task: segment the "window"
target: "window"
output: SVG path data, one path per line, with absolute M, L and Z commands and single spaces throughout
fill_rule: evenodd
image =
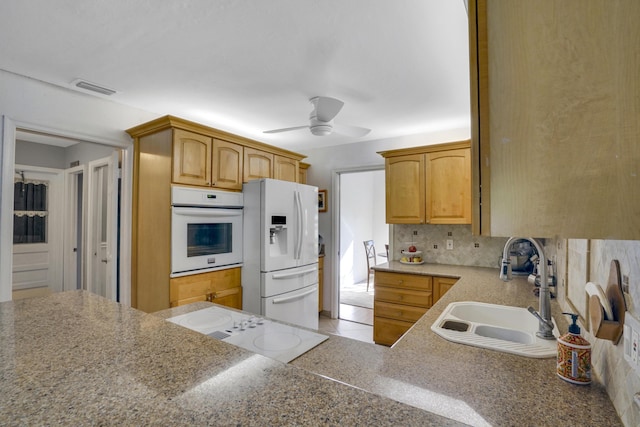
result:
M 47 197 L 48 181 L 25 180 L 23 175 L 22 178 L 16 179 L 14 183 L 14 219 L 13 244 L 39 243 L 47 243 Z

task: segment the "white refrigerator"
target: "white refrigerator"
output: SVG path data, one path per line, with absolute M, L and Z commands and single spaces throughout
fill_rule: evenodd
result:
M 243 291 L 243 310 L 251 312 L 270 318 L 313 329 L 318 329 L 318 194 L 317 187 L 273 179 L 258 179 L 243 185 L 244 203 L 244 227 L 242 281 Z

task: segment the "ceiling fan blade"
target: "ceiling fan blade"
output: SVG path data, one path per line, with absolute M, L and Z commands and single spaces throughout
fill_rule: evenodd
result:
M 318 120 L 325 122 L 329 122 L 339 113 L 345 103 L 335 98 L 328 97 L 324 97 L 320 96 L 311 100 L 315 106 L 316 116 Z
M 291 131 L 300 129 L 304 129 L 310 127 L 307 125 L 303 126 L 299 126 L 286 128 L 271 130 L 267 131 L 263 131 L 263 133 L 277 133 Z
M 346 136 L 355 137 L 361 137 L 367 135 L 371 130 L 366 128 L 355 126 L 339 124 L 340 123 L 334 123 L 333 127 L 335 132 Z

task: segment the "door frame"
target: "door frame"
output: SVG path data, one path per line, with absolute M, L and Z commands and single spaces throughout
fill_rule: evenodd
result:
M 340 303 L 339 298 L 340 276 L 340 183 L 341 174 L 385 170 L 385 163 L 381 164 L 369 165 L 357 167 L 333 169 L 331 176 L 331 201 L 330 206 L 333 206 L 331 219 L 332 235 L 330 252 L 331 254 L 331 293 L 330 316 L 333 320 L 339 318 L 339 313 Z M 389 250 L 392 254 L 393 237 L 393 224 L 389 224 Z
M 122 150 L 121 184 L 122 192 L 120 214 L 121 219 L 120 242 L 121 267 L 119 275 L 120 279 L 120 302 L 128 306 L 131 304 L 131 238 L 132 216 L 132 187 L 134 147 L 131 139 L 115 140 L 96 135 L 89 135 L 67 130 L 56 129 L 13 119 L 3 114 L 0 118 L 0 175 L 2 179 L 0 187 L 0 302 L 12 300 L 12 273 L 13 197 L 13 181 L 15 157 L 15 141 L 17 129 L 37 132 L 69 138 L 113 147 Z
M 81 285 L 84 274 L 82 259 L 86 246 L 84 236 L 86 235 L 84 218 L 86 218 L 87 194 L 87 188 L 85 179 L 86 175 L 86 165 L 80 165 L 65 170 L 65 197 L 64 242 L 63 250 L 64 256 L 64 268 L 65 274 L 63 280 L 63 291 L 82 289 L 83 286 L 78 287 L 78 268 L 80 269 Z M 83 176 L 82 195 L 81 206 L 79 206 L 78 195 L 78 188 L 79 176 Z M 79 233 L 81 241 L 79 249 L 77 243 Z M 78 222 L 81 226 L 81 231 L 78 233 Z M 78 210 L 81 210 L 81 218 L 78 217 Z M 73 270 L 73 275 L 67 274 Z

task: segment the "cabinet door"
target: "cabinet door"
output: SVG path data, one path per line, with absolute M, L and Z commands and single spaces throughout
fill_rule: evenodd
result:
M 308 169 L 310 166 L 310 164 L 302 162 L 299 162 L 299 170 L 298 168 L 299 173 L 298 178 L 298 182 L 303 184 L 307 184 L 307 181 Z
M 254 148 L 244 147 L 244 175 L 243 179 L 245 183 L 251 180 L 265 178 L 272 178 L 273 174 L 273 169 L 274 155 Z
M 298 173 L 299 165 L 297 160 L 289 158 L 283 156 L 275 155 L 274 158 L 274 172 L 273 177 L 276 179 L 294 182 L 298 182 Z
M 433 277 L 433 288 L 434 304 L 453 286 L 458 280 L 457 278 L 437 277 Z
M 386 158 L 385 163 L 386 197 L 386 222 L 392 224 L 420 224 L 425 222 L 425 185 L 424 164 L 425 158 L 424 153 Z
M 426 174 L 426 222 L 432 224 L 471 224 L 471 170 L 470 149 L 457 149 L 459 150 L 439 151 L 426 154 L 425 170 Z
M 223 189 L 238 190 L 242 190 L 242 178 L 244 158 L 243 146 L 222 140 L 214 139 L 213 144 L 212 169 L 212 186 Z
M 638 181 L 640 127 L 637 122 L 640 115 L 640 27 L 637 22 L 640 11 L 640 1 L 592 1 L 575 3 L 562 0 L 534 1 L 498 1 L 479 0 L 469 2 L 472 72 L 472 136 L 474 148 L 480 154 L 476 162 L 474 193 L 481 193 L 482 200 L 474 202 L 480 210 L 481 230 L 484 235 L 611 239 L 640 240 Z
M 211 168 L 212 138 L 179 129 L 174 129 L 173 152 L 173 167 L 172 182 L 180 184 L 207 186 L 211 186 Z
M 223 270 L 186 276 L 170 279 L 170 306 L 173 307 L 187 304 L 199 301 L 209 301 L 239 309 L 242 309 L 241 277 L 241 267 Z
M 390 346 L 394 344 L 405 332 L 409 330 L 414 323 L 393 319 L 378 317 L 374 317 L 374 329 L 373 327 L 374 342 L 378 344 Z

